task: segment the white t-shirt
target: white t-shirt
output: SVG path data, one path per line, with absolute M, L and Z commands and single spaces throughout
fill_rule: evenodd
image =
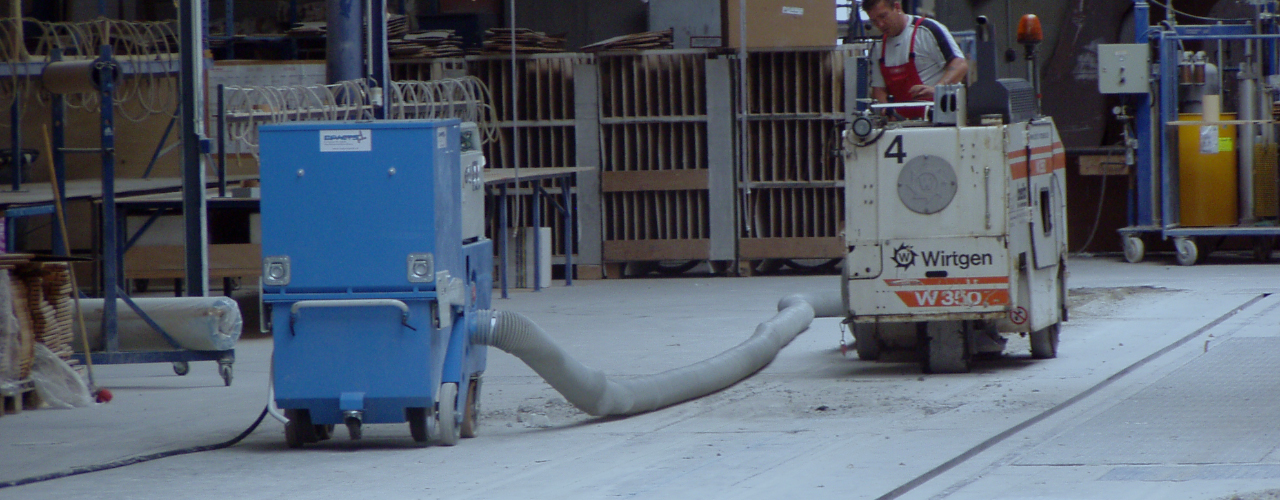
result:
M 916 41 L 914 50 L 916 54 L 915 65 L 923 83 L 927 85 L 935 85 L 942 77 L 947 62 L 956 57 L 965 57 L 947 28 L 935 20 L 926 18 L 920 25 L 918 31 L 914 26 L 918 16 L 907 15 L 909 19 L 904 29 L 899 35 L 888 40 L 887 49 L 884 54 L 885 65 L 890 67 L 904 64 L 909 61 L 911 34 L 915 32 Z M 881 42 L 874 45 L 871 54 L 872 62 L 871 87 L 886 87 L 880 70 Z

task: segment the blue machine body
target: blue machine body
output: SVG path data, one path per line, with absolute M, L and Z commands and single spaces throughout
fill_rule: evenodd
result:
M 477 308 L 488 308 L 492 286 L 492 245 L 486 238 L 464 243 L 461 236 L 461 176 L 458 120 L 415 120 L 362 122 L 313 122 L 260 126 L 262 248 L 264 263 L 263 301 L 271 306 L 275 402 L 281 409 L 308 410 L 312 424 L 341 424 L 344 411 L 362 411 L 364 423 L 404 423 L 407 408 L 433 408 L 440 384 L 456 382 L 464 396 L 453 402 L 461 415 L 467 384 L 485 369 L 485 347 L 471 345 L 468 339 Z

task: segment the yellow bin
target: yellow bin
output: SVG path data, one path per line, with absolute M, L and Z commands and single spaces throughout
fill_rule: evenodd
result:
M 1235 125 L 1220 125 L 1218 132 L 1218 154 L 1204 154 L 1201 149 L 1201 128 L 1206 125 L 1182 125 L 1178 127 L 1179 163 L 1180 226 L 1229 226 L 1238 224 L 1238 181 Z M 1201 121 L 1201 113 L 1184 113 L 1179 116 L 1180 121 Z M 1219 119 L 1224 121 L 1235 120 L 1235 113 L 1222 113 Z

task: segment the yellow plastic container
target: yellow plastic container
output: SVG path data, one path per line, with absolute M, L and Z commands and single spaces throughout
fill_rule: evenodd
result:
M 1206 154 L 1201 151 L 1201 125 L 1180 125 L 1178 130 L 1180 215 L 1180 225 L 1185 227 L 1230 226 L 1238 224 L 1238 184 L 1236 132 L 1236 125 L 1218 125 L 1218 153 Z M 1201 113 L 1184 113 L 1178 118 L 1182 121 L 1201 121 Z M 1222 113 L 1219 119 L 1224 121 L 1235 120 L 1235 113 Z

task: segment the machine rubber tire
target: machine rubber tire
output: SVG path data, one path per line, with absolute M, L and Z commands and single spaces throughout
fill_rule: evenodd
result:
M 924 322 L 919 330 L 922 355 L 922 368 L 925 373 L 943 374 L 948 373 L 968 373 L 971 369 L 971 356 L 969 352 L 969 333 L 964 322 L 958 321 Z
M 879 359 L 882 351 L 882 346 L 877 334 L 878 327 L 874 324 L 864 324 L 852 323 L 854 331 L 854 347 L 859 359 L 865 361 L 875 361 Z
M 458 387 L 456 383 L 447 383 L 440 386 L 436 416 L 436 424 L 439 434 L 438 443 L 443 446 L 453 446 L 457 444 L 460 437 L 461 429 L 457 422 L 456 411 L 456 404 Z
M 285 430 L 286 442 L 290 448 L 298 448 L 305 444 L 318 442 L 319 440 L 315 433 L 315 426 L 311 423 L 311 419 L 308 410 L 292 409 L 285 409 L 284 413 L 289 422 L 285 426 Z
M 190 369 L 189 362 L 185 361 L 176 361 L 172 363 L 174 373 L 179 376 L 184 376 L 188 374 Z
M 1176 259 L 1178 264 L 1184 266 L 1191 266 L 1197 263 L 1200 259 L 1200 250 L 1194 238 L 1179 237 L 1174 239 L 1174 244 L 1176 252 Z
M 406 419 L 408 422 L 412 438 L 414 442 L 424 446 L 429 443 L 430 430 L 428 426 L 428 416 L 427 409 L 419 407 L 415 408 L 406 408 Z
M 1041 330 L 1032 332 L 1029 335 L 1031 354 L 1033 359 L 1049 359 L 1056 358 L 1059 339 L 1060 323 L 1056 323 Z
M 474 438 L 477 434 L 478 429 L 479 407 L 479 381 L 474 379 L 468 384 L 468 388 L 460 433 L 462 438 Z
M 1145 244 L 1141 237 L 1136 235 L 1124 235 L 1123 239 L 1124 259 L 1130 263 L 1139 263 L 1145 258 Z

